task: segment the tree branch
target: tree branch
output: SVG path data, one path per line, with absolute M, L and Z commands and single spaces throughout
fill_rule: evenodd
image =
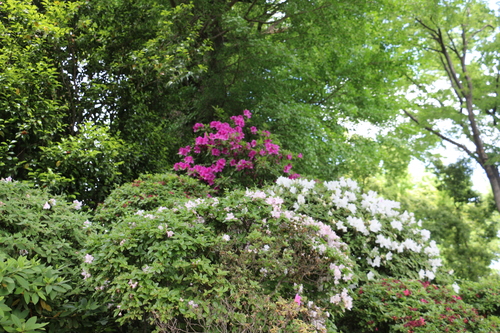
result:
M 405 114 L 413 121 L 420 126 L 426 130 L 446 141 L 461 149 L 462 150 L 466 153 L 472 158 L 479 162 L 477 156 L 464 145 L 447 137 L 440 132 L 428 126 L 424 126 L 420 123 L 416 117 L 406 110 L 402 109 Z

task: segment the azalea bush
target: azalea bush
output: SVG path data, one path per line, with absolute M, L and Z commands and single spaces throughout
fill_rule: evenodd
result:
M 436 285 L 426 281 L 406 279 L 382 279 L 378 281 L 368 283 L 358 290 L 354 300 L 354 306 L 351 312 L 346 314 L 338 326 L 345 332 L 403 332 L 407 333 L 430 332 L 488 332 L 492 333 L 500 331 L 500 321 L 498 317 L 483 317 L 475 307 L 465 302 L 452 288 Z
M 140 210 L 153 210 L 161 206 L 171 208 L 175 206 L 180 198 L 206 198 L 213 194 L 213 190 L 206 185 L 197 180 L 190 177 L 168 173 L 164 174 L 143 175 L 132 182 L 124 184 L 116 188 L 96 210 L 92 219 L 93 222 L 103 225 L 118 221 L 125 216 L 130 215 Z
M 196 138 L 194 145 L 179 148 L 179 155 L 183 156 L 183 160 L 174 165 L 174 170 L 186 171 L 188 175 L 197 178 L 218 189 L 231 189 L 237 187 L 244 187 L 261 186 L 273 182 L 280 175 L 288 174 L 290 178 L 297 178 L 301 176 L 293 173 L 291 161 L 294 157 L 292 153 L 281 149 L 278 143 L 269 131 L 258 129 L 254 126 L 247 127 L 252 114 L 249 110 L 244 110 L 243 115 L 231 116 L 234 126 L 228 123 L 213 120 L 209 125 L 198 123 L 194 125 L 193 130 L 201 135 Z M 301 158 L 303 154 L 299 154 L 295 157 Z
M 0 254 L 6 271 L 0 271 L 1 291 L 5 303 L 11 310 L 4 307 L 2 311 L 12 311 L 13 317 L 6 317 L 16 329 L 25 325 L 26 331 L 40 329 L 39 323 L 45 323 L 44 328 L 47 332 L 69 332 L 88 331 L 91 326 L 93 331 L 97 331 L 97 327 L 102 326 L 104 318 L 100 313 L 101 306 L 90 299 L 87 287 L 82 284 L 80 261 L 81 256 L 79 252 L 83 247 L 88 230 L 89 216 L 82 212 L 82 203 L 76 200 L 68 202 L 63 196 L 55 196 L 42 189 L 35 188 L 29 184 L 16 181 L 10 178 L 0 179 Z
M 347 309 L 352 308 L 352 292 L 349 286 L 357 282 L 353 271 L 354 264 L 349 256 L 348 247 L 329 226 L 310 217 L 287 209 L 282 198 L 269 191 L 236 191 L 219 198 L 186 198 L 182 190 L 168 196 L 175 199 L 170 205 L 125 212 L 111 224 L 92 223 L 87 247 L 81 258 L 84 262 L 82 276 L 103 304 L 108 304 L 120 323 L 143 321 L 155 324 L 158 331 L 169 332 L 223 331 L 232 332 L 290 331 L 319 332 L 334 331 L 333 319 Z M 123 207 L 122 201 L 116 201 L 116 205 Z
M 81 211 L 82 203 L 78 201 L 68 202 L 64 197 L 52 195 L 46 191 L 35 188 L 29 184 L 7 178 L 0 180 L 0 241 L 2 245 L 0 251 L 14 258 L 21 256 L 29 258 L 38 257 L 42 263 L 63 268 L 62 274 L 72 278 L 74 271 L 78 271 L 79 256 L 78 252 L 83 246 L 85 238 L 85 222 L 89 217 Z
M 60 271 L 44 265 L 38 260 L 33 259 L 29 260 L 24 256 L 21 256 L 16 259 L 9 257 L 4 254 L 0 253 L 0 329 L 4 332 L 39 332 L 50 323 L 48 317 L 52 317 L 54 314 L 52 307 L 63 302 L 63 297 L 71 288 L 61 276 Z
M 493 275 L 489 278 L 484 278 L 478 282 L 464 281 L 459 284 L 460 288 L 459 293 L 463 300 L 477 309 L 480 315 L 500 317 L 500 282 L 498 274 L 497 275 Z
M 441 261 L 436 243 L 430 240 L 430 231 L 421 228 L 421 222 L 415 220 L 413 214 L 399 211 L 399 203 L 381 198 L 373 191 L 363 193 L 355 181 L 348 179 L 324 182 L 304 179 L 292 179 L 280 177 L 271 191 L 282 197 L 287 208 L 297 213 L 304 214 L 324 223 L 333 229 L 349 247 L 352 257 L 356 262 L 356 274 L 360 276 L 361 281 L 367 281 L 383 277 L 403 277 L 433 280 L 439 272 Z

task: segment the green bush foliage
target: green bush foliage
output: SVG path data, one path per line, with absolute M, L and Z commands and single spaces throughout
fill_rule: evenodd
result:
M 107 128 L 94 125 L 90 123 L 80 125 L 78 135 L 64 137 L 58 142 L 51 142 L 45 147 L 40 147 L 42 153 L 37 163 L 30 175 L 37 185 L 47 187 L 53 193 L 70 195 L 83 201 L 89 206 L 94 207 L 105 199 L 115 185 L 124 182 L 123 177 L 130 173 L 125 167 L 123 161 L 128 158 L 129 150 L 122 141 L 111 136 Z M 123 169 L 126 175 L 121 174 Z
M 38 257 L 43 264 L 52 265 L 57 268 L 64 267 L 62 275 L 72 276 L 74 270 L 78 268 L 79 258 L 78 252 L 83 246 L 85 235 L 85 222 L 89 217 L 80 211 L 81 203 L 77 201 L 67 202 L 64 197 L 51 195 L 47 191 L 38 189 L 29 184 L 15 181 L 8 178 L 0 180 L 0 241 L 2 245 L 0 251 L 14 258 L 21 255 L 31 258 Z
M 500 328 L 500 319 L 494 316 L 488 317 L 482 316 L 474 306 L 468 304 L 449 287 L 440 286 L 423 281 L 407 279 L 382 279 L 365 285 L 359 289 L 355 297 L 353 310 L 345 316 L 339 325 L 343 332 L 406 332 L 416 333 L 421 332 L 498 332 Z
M 225 331 L 230 332 L 272 332 L 287 331 L 318 332 L 333 331 L 332 318 L 351 307 L 350 285 L 357 281 L 352 273 L 353 263 L 347 252 L 347 245 L 338 238 L 330 227 L 307 216 L 285 209 L 282 199 L 270 192 L 235 191 L 224 197 L 188 199 L 182 189 L 173 193 L 165 192 L 170 200 L 170 207 L 149 205 L 149 210 L 138 209 L 132 210 L 130 201 L 141 204 L 147 197 L 141 200 L 135 197 L 143 183 L 134 182 L 139 186 L 123 187 L 104 204 L 111 212 L 114 203 L 120 217 L 102 226 L 95 222 L 92 228 L 97 232 L 90 236 L 84 259 L 83 275 L 102 303 L 108 303 L 120 323 L 143 319 L 155 323 L 158 331 L 165 332 Z M 156 182 L 146 182 L 146 189 Z M 156 202 L 169 201 L 163 197 Z M 129 198 L 123 196 L 130 189 Z
M 463 300 L 477 309 L 480 315 L 489 316 L 495 316 L 500 317 L 500 283 L 498 275 L 493 275 L 489 278 L 482 279 L 478 282 L 468 281 L 463 281 L 460 285 L 459 293 Z
M 30 260 L 23 256 L 21 256 L 16 259 L 7 257 L 0 252 L 0 328 L 7 332 L 19 332 L 28 333 L 39 332 L 46 329 L 42 328 L 49 324 L 47 317 L 53 316 L 52 307 L 56 304 L 63 301 L 62 296 L 66 294 L 71 288 L 61 276 L 60 271 L 44 265 L 38 260 L 32 259 Z
M 104 318 L 99 314 L 102 308 L 88 297 L 88 290 L 82 283 L 80 264 L 81 255 L 79 252 L 83 247 L 90 223 L 86 214 L 81 211 L 81 201 L 67 202 L 64 197 L 51 195 L 45 190 L 35 188 L 29 184 L 15 181 L 9 178 L 0 180 L 0 251 L 0 255 L 10 259 L 6 261 L 9 267 L 24 264 L 20 279 L 13 278 L 18 283 L 11 292 L 24 297 L 25 305 L 21 312 L 29 308 L 29 315 L 15 316 L 26 319 L 26 324 L 30 327 L 41 321 L 30 319 L 38 314 L 35 310 L 43 310 L 44 322 L 49 324 L 43 328 L 50 332 L 77 332 L 81 329 L 85 332 L 89 327 L 102 326 Z M 64 279 L 64 286 L 51 287 L 51 283 Z M 51 299 L 51 305 L 45 308 L 43 304 Z M 3 283 L 2 288 L 8 288 Z
M 97 207 L 93 219 L 97 223 L 104 225 L 119 221 L 123 217 L 132 214 L 140 210 L 152 210 L 161 206 L 171 208 L 175 205 L 180 198 L 207 198 L 212 192 L 207 186 L 192 178 L 168 173 L 166 174 L 143 175 L 132 182 L 124 184 L 113 191 L 102 204 Z

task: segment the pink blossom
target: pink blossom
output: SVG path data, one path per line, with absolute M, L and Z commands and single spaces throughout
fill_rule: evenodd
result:
M 194 132 L 195 132 L 199 129 L 204 127 L 204 125 L 200 123 L 196 123 L 193 127 Z
M 290 154 L 289 154 L 285 157 L 289 160 L 293 159 L 292 158 L 292 155 Z
M 188 168 L 189 168 L 189 164 L 187 163 L 181 162 L 177 162 L 179 163 L 175 163 L 173 168 L 175 168 L 173 169 L 177 171 L 180 170 L 184 170 Z
M 289 173 L 292 167 L 292 166 L 293 165 L 289 164 L 285 166 L 283 172 L 285 173 Z
M 207 145 L 209 142 L 207 137 L 206 135 L 206 133 L 204 137 L 197 137 L 195 140 L 195 144 L 199 146 Z
M 300 307 L 301 301 L 301 296 L 298 294 L 296 294 L 294 299 L 294 303 L 295 301 Z
M 249 110 L 244 110 L 243 112 L 244 116 L 248 118 L 249 119 L 251 118 L 252 114 Z
M 216 148 L 213 148 L 212 151 L 212 155 L 215 156 L 220 156 L 220 150 Z
M 263 130 L 262 133 L 264 136 L 269 137 L 270 136 L 270 132 L 266 130 Z
M 252 148 L 256 146 L 257 145 L 257 141 L 256 140 L 252 140 L 250 143 L 250 144 Z
M 226 162 L 226 160 L 224 159 L 220 159 L 214 164 L 216 165 L 212 166 L 212 170 L 215 172 L 220 172 L 224 169 Z
M 229 118 L 235 123 L 235 125 L 243 127 L 245 126 L 245 122 L 243 116 L 241 115 L 237 116 L 233 116 Z
M 266 142 L 265 145 L 266 150 L 270 153 L 268 154 L 278 154 L 279 150 L 279 146 L 275 144 L 269 143 L 271 142 Z
M 296 173 L 291 175 L 290 174 L 289 179 L 296 179 L 301 177 L 301 175 Z
M 411 291 L 407 289 L 405 290 L 404 291 L 404 295 L 407 296 L 411 295 Z
M 192 156 L 187 156 L 184 158 L 184 162 L 190 164 L 194 163 L 194 160 Z
M 190 152 L 191 151 L 191 147 L 189 145 L 185 147 L 181 147 L 179 150 L 179 154 L 183 156 L 187 156 Z
M 248 155 L 248 156 L 250 159 L 251 160 L 254 158 L 257 153 L 257 152 L 253 150 L 249 152 Z
M 300 158 L 304 157 L 303 156 L 302 153 L 299 153 L 297 157 Z
M 250 130 L 252 134 L 257 134 L 258 130 L 255 126 L 251 126 L 253 127 L 250 127 Z
M 230 166 L 235 166 L 237 163 L 238 162 L 234 159 L 233 158 L 230 162 Z
M 240 160 L 237 164 L 236 167 L 237 171 L 242 170 L 246 168 L 249 169 L 253 169 L 253 163 L 249 161 L 244 160 Z
M 219 129 L 217 128 L 219 127 L 221 123 L 218 121 L 213 121 L 210 123 L 210 127 L 213 128 Z

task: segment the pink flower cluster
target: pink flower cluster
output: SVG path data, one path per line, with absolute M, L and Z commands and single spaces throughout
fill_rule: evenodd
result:
M 244 132 L 245 124 L 245 120 L 251 118 L 252 114 L 249 110 L 244 110 L 243 115 L 233 116 L 229 118 L 234 122 L 234 127 L 227 123 L 216 121 L 212 121 L 208 126 L 197 122 L 193 127 L 194 132 L 203 131 L 203 135 L 198 136 L 195 140 L 194 146 L 181 147 L 179 150 L 179 155 L 184 156 L 183 161 L 174 164 L 174 170 L 186 170 L 189 175 L 200 179 L 206 182 L 210 185 L 213 185 L 217 175 L 223 172 L 227 166 L 233 167 L 237 171 L 245 171 L 255 177 L 259 175 L 255 170 L 258 159 L 265 158 L 274 157 L 274 162 L 279 164 L 284 157 L 289 160 L 293 158 L 291 154 L 284 156 L 280 153 L 280 146 L 276 144 L 269 138 L 270 134 L 268 131 L 260 131 L 254 126 L 250 127 L 250 134 L 258 137 L 248 141 L 243 141 L 246 137 Z M 195 164 L 195 155 L 202 156 L 208 156 L 213 162 L 208 166 L 200 164 Z M 289 163 L 282 168 L 284 173 L 291 174 L 292 165 L 293 164 Z M 292 174 L 288 177 L 294 179 L 300 177 L 298 174 Z M 301 153 L 298 157 L 302 157 Z

